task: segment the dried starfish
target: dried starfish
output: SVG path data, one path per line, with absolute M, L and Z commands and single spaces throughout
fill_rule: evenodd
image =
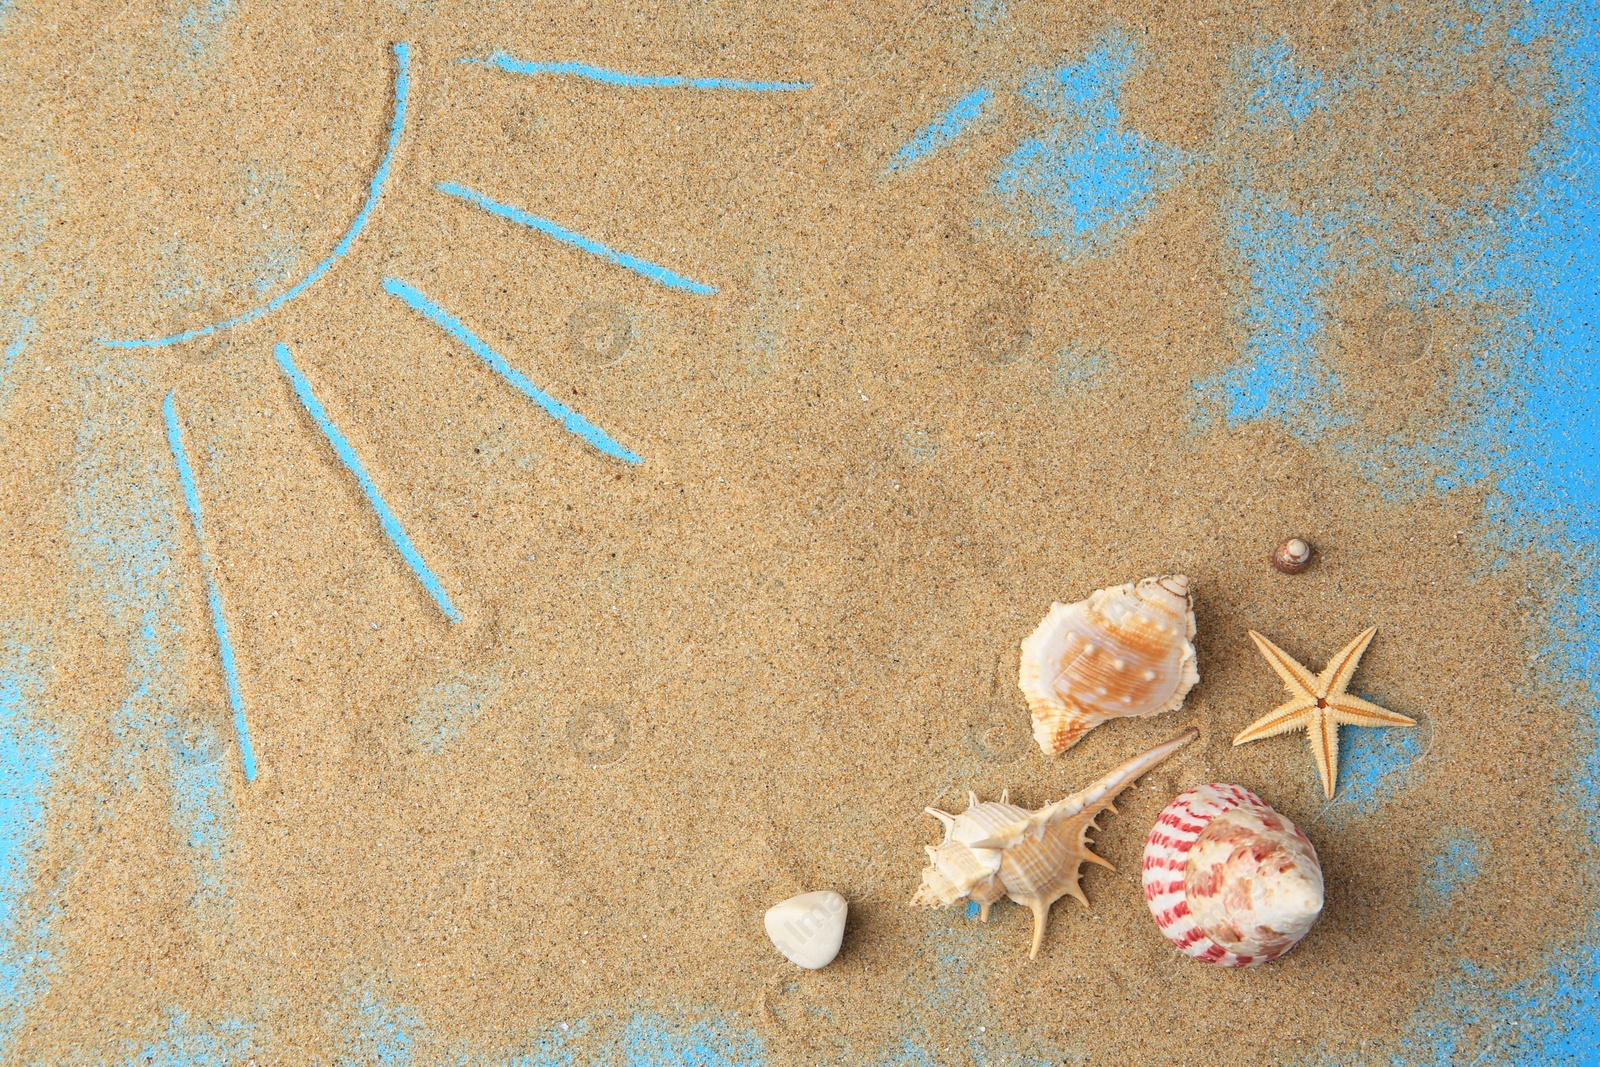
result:
M 1236 746 L 1296 729 L 1306 729 L 1328 799 L 1334 795 L 1338 766 L 1338 726 L 1343 725 L 1370 726 L 1415 725 L 1417 721 L 1353 696 L 1345 691 L 1361 657 L 1377 631 L 1371 626 L 1333 657 L 1318 676 L 1311 672 L 1259 633 L 1250 630 L 1248 634 L 1282 680 L 1292 698 L 1241 732 L 1232 742 Z

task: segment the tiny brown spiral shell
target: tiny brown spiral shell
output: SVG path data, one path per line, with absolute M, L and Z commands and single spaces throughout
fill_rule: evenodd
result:
M 1297 574 L 1303 571 L 1309 566 L 1315 550 L 1309 542 L 1299 537 L 1291 537 L 1282 541 L 1273 551 L 1270 558 L 1271 565 L 1283 573 Z

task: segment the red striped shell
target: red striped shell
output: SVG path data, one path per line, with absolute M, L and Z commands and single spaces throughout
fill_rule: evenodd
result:
M 1323 882 L 1315 848 L 1300 830 L 1248 789 L 1232 784 L 1210 784 L 1183 793 L 1164 809 L 1149 837 L 1143 856 L 1143 886 L 1150 909 L 1164 935 L 1186 954 L 1203 962 L 1232 967 L 1254 966 L 1276 959 L 1306 935 L 1323 907 Z

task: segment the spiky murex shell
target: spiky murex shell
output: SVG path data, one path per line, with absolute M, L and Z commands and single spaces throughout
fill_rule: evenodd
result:
M 982 803 L 969 793 L 969 808 L 959 816 L 932 808 L 925 809 L 945 826 L 945 839 L 939 846 L 925 846 L 931 865 L 922 871 L 922 884 L 910 902 L 916 906 L 945 907 L 965 898 L 978 903 L 985 920 L 991 906 L 1002 894 L 1033 911 L 1035 932 L 1029 958 L 1038 955 L 1052 903 L 1068 894 L 1088 906 L 1078 882 L 1082 862 L 1111 865 L 1090 850 L 1088 836 L 1099 813 L 1113 809 L 1112 800 L 1136 778 L 1199 735 L 1193 728 L 1177 738 L 1121 764 L 1083 790 L 1033 812 L 1005 801 Z

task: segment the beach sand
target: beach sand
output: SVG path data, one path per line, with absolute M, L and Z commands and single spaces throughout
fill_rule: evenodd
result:
M 1533 661 L 1556 589 L 1549 551 L 1505 551 L 1486 533 L 1494 477 L 1437 484 L 1452 456 L 1426 446 L 1477 401 L 1460 382 L 1497 373 L 1491 336 L 1509 311 L 1494 294 L 1419 302 L 1406 273 L 1520 181 L 1554 114 L 1542 95 L 1549 50 L 1514 43 L 1508 16 L 1426 4 L 1407 14 L 1334 4 L 618 5 L 18 3 L 0 30 L 0 179 L 16 195 L 0 287 L 19 345 L 5 372 L 4 634 L 23 735 L 49 754 L 9 912 L 24 997 L 7 1018 L 10 1063 L 89 1063 L 191 1047 L 189 1063 L 510 1063 L 1023 1064 L 1432 1062 L 1421 1020 L 1466 962 L 1492 969 L 1495 990 L 1535 980 L 1589 922 L 1594 886 L 1570 789 L 1585 744 L 1583 704 L 1552 692 Z M 1310 835 L 1327 877 L 1327 910 L 1304 942 L 1274 965 L 1235 973 L 1181 958 L 1155 929 L 1139 888 L 1139 854 L 1157 814 L 1179 791 L 1214 780 L 1253 788 Z M 1016 680 L 1018 645 L 1055 601 L 1174 571 L 1192 577 L 1201 681 L 1179 712 L 1105 724 L 1056 761 L 1036 748 Z M 907 906 L 938 828 L 923 806 L 960 807 L 968 789 L 1038 807 L 1192 725 L 1202 736 L 1128 791 L 1095 838 L 1114 870 L 1086 870 L 1088 907 L 1057 903 L 1039 959 L 1028 960 L 1028 913 L 1003 902 L 989 923 Z M 1361 203 L 1363 232 L 1314 234 L 1285 260 L 1381 234 L 1390 244 L 1329 273 L 1313 346 L 1337 383 L 1308 378 L 1319 434 L 1292 412 L 1235 419 L 1220 381 L 1253 351 L 1262 282 L 1239 243 L 1241 189 L 1274 212 Z M 1420 722 L 1408 738 L 1353 730 L 1339 795 L 1326 801 L 1303 733 L 1232 748 L 1231 737 L 1282 699 L 1280 683 L 1245 636 L 1258 629 L 1314 669 L 1369 624 L 1379 628 L 1352 690 Z M 1028 137 L 1072 141 L 1103 126 L 1171 174 L 1090 236 L 1042 232 L 1037 200 L 1004 194 L 996 178 Z M 323 279 L 260 320 L 177 345 L 112 349 L 96 341 L 177 333 L 260 305 L 308 273 L 360 211 L 394 118 L 395 42 L 409 44 L 407 120 L 371 221 Z M 243 781 L 198 551 L 161 417 L 170 390 L 191 457 L 259 774 Z M 273 359 L 283 342 L 461 615 L 452 625 L 418 582 Z M 383 286 L 388 277 L 414 285 L 545 391 L 644 459 L 634 466 L 590 448 Z M 763 934 L 762 911 L 792 894 L 827 887 L 851 902 L 842 955 L 817 973 L 785 963 Z M 457 62 L 498 52 L 634 72 L 812 83 L 792 92 L 632 88 Z M 675 289 L 437 191 L 450 181 L 717 289 Z M 993 90 L 980 121 L 926 157 L 891 168 L 896 151 L 977 86 Z M 1044 104 L 1050 75 L 1100 53 L 1124 65 L 1092 108 Z M 1277 120 L 1252 107 L 1253 61 L 1294 72 Z M 1267 554 L 1291 533 L 1318 546 L 1306 574 L 1277 574 Z M 1460 1063 L 1501 1046 L 1488 1028 L 1448 1022 Z M 1439 864 L 1464 847 L 1474 858 L 1458 892 Z

